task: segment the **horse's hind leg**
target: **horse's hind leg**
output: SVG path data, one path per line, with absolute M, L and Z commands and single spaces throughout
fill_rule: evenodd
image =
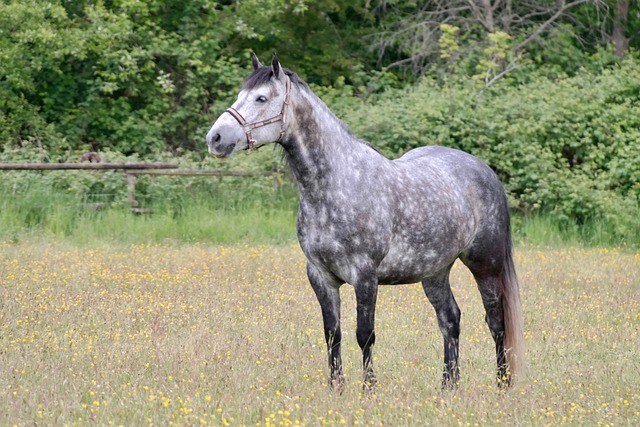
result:
M 434 308 L 437 316 L 439 326 L 443 336 L 444 342 L 444 368 L 442 385 L 444 389 L 449 389 L 455 387 L 459 382 L 459 372 L 458 359 L 460 327 L 460 321 L 461 313 L 450 288 L 449 278 L 450 266 L 448 268 L 436 276 L 424 280 L 422 284 L 427 297 Z
M 322 274 L 310 263 L 307 263 L 307 270 L 308 278 L 320 304 L 323 318 L 324 328 L 324 333 L 327 346 L 328 359 L 330 371 L 330 385 L 340 389 L 344 382 L 341 354 L 341 337 L 342 339 L 340 324 L 340 299 L 339 288 L 342 283 L 331 278 L 327 278 Z
M 505 326 L 503 306 L 500 294 L 500 276 L 497 274 L 488 274 L 485 272 L 473 272 L 486 311 L 485 320 L 489 328 L 495 343 L 497 366 L 497 380 L 499 386 L 508 386 L 511 382 L 511 375 L 508 371 L 506 355 L 505 340 Z
M 499 386 L 510 386 L 511 380 L 507 362 L 505 344 L 505 322 L 501 289 L 502 263 L 494 260 L 490 255 L 492 251 L 475 249 L 464 255 L 461 259 L 470 270 L 476 280 L 486 313 L 485 320 L 489 328 L 495 343 L 497 366 L 497 380 Z M 499 249 L 495 251 L 499 253 L 504 251 L 504 246 L 494 245 Z

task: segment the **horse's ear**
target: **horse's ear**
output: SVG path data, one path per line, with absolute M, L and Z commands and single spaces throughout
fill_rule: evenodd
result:
M 254 71 L 256 70 L 263 65 L 260 61 L 255 52 L 251 52 L 251 56 L 252 64 Z
M 280 80 L 284 80 L 284 72 L 281 65 L 275 52 L 274 52 L 271 65 L 273 73 L 273 74 L 276 78 Z

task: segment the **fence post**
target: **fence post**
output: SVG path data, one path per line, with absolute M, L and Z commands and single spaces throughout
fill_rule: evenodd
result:
M 135 211 L 139 204 L 135 197 L 135 192 L 136 176 L 132 174 L 124 172 L 126 173 L 126 174 L 128 190 L 128 199 L 131 205 L 132 211 Z

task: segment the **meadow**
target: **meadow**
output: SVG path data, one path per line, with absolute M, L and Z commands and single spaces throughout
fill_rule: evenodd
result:
M 362 394 L 359 350 L 355 337 L 355 299 L 350 286 L 341 289 L 346 383 L 342 395 L 329 389 L 320 310 L 304 273 L 304 258 L 297 244 L 255 246 L 187 244 L 91 245 L 20 240 L 0 242 L 0 425 L 249 426 L 332 425 L 418 426 L 429 425 L 475 426 L 496 425 L 639 425 L 640 413 L 640 252 L 622 249 L 543 248 L 519 244 L 515 251 L 525 317 L 528 372 L 510 391 L 500 391 L 494 385 L 494 349 L 474 282 L 463 265 L 456 265 L 451 276 L 455 295 L 463 313 L 461 343 L 461 384 L 455 392 L 440 391 L 442 344 L 435 316 L 419 285 L 380 288 L 373 359 L 380 383 L 374 395 Z

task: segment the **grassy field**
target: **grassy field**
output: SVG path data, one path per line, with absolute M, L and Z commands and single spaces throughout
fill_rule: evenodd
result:
M 374 360 L 380 384 L 374 396 L 361 395 L 360 354 L 355 337 L 355 301 L 351 287 L 342 287 L 346 386 L 341 396 L 326 386 L 327 373 L 320 310 L 304 274 L 304 259 L 297 245 L 270 246 L 141 245 L 131 246 L 87 246 L 20 241 L 0 244 L 0 425 L 157 425 L 196 426 L 257 425 L 268 426 L 307 425 L 464 425 L 640 425 L 640 253 L 611 249 L 545 249 L 517 246 L 516 259 L 521 283 L 529 364 L 528 375 L 506 393 L 494 388 L 494 351 L 475 286 L 465 268 L 457 264 L 453 271 L 454 293 L 463 312 L 461 344 L 461 384 L 457 392 L 440 392 L 441 339 L 434 314 L 419 285 L 380 288 Z

